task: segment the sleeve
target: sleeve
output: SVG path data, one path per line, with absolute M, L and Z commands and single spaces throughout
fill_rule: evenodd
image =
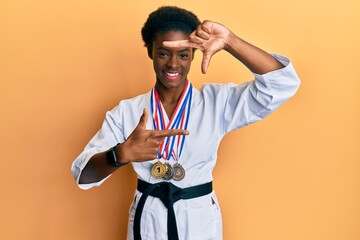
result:
M 97 153 L 105 151 L 112 147 L 118 143 L 124 142 L 124 135 L 121 118 L 122 115 L 120 105 L 107 112 L 101 128 L 90 141 L 85 147 L 82 153 L 76 158 L 72 164 L 71 169 L 73 175 L 77 183 L 80 188 L 85 190 L 93 187 L 101 185 L 109 176 L 105 178 L 100 181 L 88 184 L 80 184 L 79 179 L 82 171 L 92 156 Z
M 224 134 L 228 132 L 239 128 L 263 119 L 278 108 L 295 94 L 300 85 L 300 80 L 292 64 L 288 58 L 274 54 L 272 56 L 282 63 L 285 67 L 281 69 L 269 72 L 265 74 L 261 75 L 254 73 L 255 80 L 242 84 L 238 85 L 230 83 L 225 86 L 225 105 L 223 115 L 222 126 Z

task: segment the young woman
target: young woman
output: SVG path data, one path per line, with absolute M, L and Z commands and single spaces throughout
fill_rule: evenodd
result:
M 86 189 L 99 185 L 121 166 L 131 163 L 138 176 L 138 185 L 130 212 L 128 232 L 128 239 L 172 239 L 194 239 L 199 240 L 222 239 L 222 226 L 221 215 L 217 199 L 212 187 L 212 172 L 217 159 L 217 150 L 221 140 L 226 133 L 262 119 L 272 112 L 294 95 L 301 83 L 290 61 L 285 57 L 278 55 L 271 55 L 243 40 L 221 24 L 211 21 L 200 22 L 192 12 L 176 7 L 161 7 L 149 15 L 142 30 L 142 36 L 148 51 L 148 56 L 152 59 L 156 80 L 154 88 L 149 92 L 131 99 L 123 100 L 115 108 L 108 112 L 101 128 L 74 162 L 71 169 L 80 188 Z M 195 49 L 200 49 L 203 55 L 202 72 L 206 73 L 211 58 L 217 51 L 226 50 L 254 73 L 254 80 L 241 84 L 206 84 L 199 90 L 194 88 L 187 77 L 191 67 Z

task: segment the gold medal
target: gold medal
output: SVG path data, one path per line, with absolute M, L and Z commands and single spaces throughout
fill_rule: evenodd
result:
M 174 173 L 173 179 L 177 181 L 178 181 L 182 180 L 185 176 L 185 171 L 183 167 L 178 163 L 175 163 L 173 167 Z
M 168 169 L 168 167 L 164 164 L 159 161 L 158 161 L 154 164 L 153 165 L 151 169 L 151 175 L 156 178 L 159 179 L 163 178 L 165 175 Z
M 163 178 L 164 180 L 168 180 L 172 179 L 174 175 L 174 171 L 171 165 L 167 162 L 165 164 L 167 167 L 167 171 Z

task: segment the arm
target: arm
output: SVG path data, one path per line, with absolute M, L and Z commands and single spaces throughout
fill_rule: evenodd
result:
M 199 25 L 197 29 L 190 35 L 188 40 L 176 41 L 172 42 L 168 41 L 163 43 L 165 47 L 192 47 L 200 49 L 203 53 L 202 68 L 202 72 L 206 73 L 209 64 L 212 56 L 217 52 L 221 50 L 225 50 L 231 54 L 245 65 L 251 71 L 258 74 L 262 74 L 285 67 L 282 64 L 266 52 L 248 43 L 237 36 L 223 25 L 210 21 L 205 21 Z
M 223 110 L 222 119 L 222 126 L 225 133 L 263 119 L 294 95 L 299 86 L 300 81 L 291 63 L 287 58 L 277 55 L 271 55 L 264 51 L 248 43 L 237 36 L 223 25 L 209 21 L 204 21 L 186 40 L 176 41 L 166 41 L 162 43 L 166 47 L 189 47 L 201 49 L 203 56 L 201 70 L 205 74 L 212 56 L 217 52 L 221 50 L 227 51 L 246 66 L 249 70 L 253 72 L 255 77 L 254 81 L 250 81 L 242 84 L 227 84 L 223 86 L 227 89 L 220 94 L 218 91 L 215 97 L 219 108 Z M 210 85 L 205 88 L 207 89 L 215 87 Z
M 117 162 L 121 164 L 126 164 L 130 162 L 139 162 L 154 160 L 157 156 L 159 146 L 164 140 L 168 136 L 181 135 L 188 134 L 188 131 L 180 129 L 158 130 L 147 130 L 146 125 L 148 114 L 147 110 L 145 108 L 143 114 L 141 117 L 138 125 L 130 135 L 127 140 L 120 144 L 115 149 L 115 154 L 117 158 Z M 79 180 L 80 185 L 100 181 L 108 176 L 119 168 L 109 164 L 106 157 L 106 151 L 93 155 L 82 171 Z
M 236 58 L 242 62 L 247 68 L 254 73 L 260 74 L 264 74 L 268 72 L 283 68 L 284 67 L 281 63 L 266 52 L 258 48 L 243 40 L 231 32 L 230 32 L 225 50 L 232 54 Z

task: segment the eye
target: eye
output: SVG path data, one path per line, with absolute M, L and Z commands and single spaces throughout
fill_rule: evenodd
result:
M 189 55 L 187 54 L 180 54 L 180 58 L 181 58 L 185 59 L 189 57 Z
M 168 56 L 168 53 L 166 52 L 158 52 L 158 56 L 162 58 L 164 58 Z

